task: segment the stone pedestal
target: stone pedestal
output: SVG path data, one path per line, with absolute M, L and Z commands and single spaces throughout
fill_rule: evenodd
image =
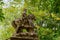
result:
M 34 28 L 30 27 L 32 28 L 29 27 L 22 27 L 22 29 L 19 30 L 22 30 L 24 28 L 25 30 L 26 28 L 27 32 L 20 32 L 14 35 L 9 39 L 11 40 L 38 40 L 37 32 L 36 34 L 34 30 L 31 30 Z M 29 32 L 28 30 L 29 28 Z
M 38 40 L 37 34 L 35 33 L 19 33 L 21 34 L 16 34 L 16 35 L 11 37 L 10 40 Z

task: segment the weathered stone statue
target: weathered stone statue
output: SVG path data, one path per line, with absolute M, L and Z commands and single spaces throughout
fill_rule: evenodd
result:
M 16 29 L 15 33 L 13 35 L 9 40 L 38 40 L 37 32 L 36 34 L 34 30 L 35 27 L 33 23 L 33 21 L 37 20 L 36 19 L 34 15 L 32 14 L 27 15 L 26 13 L 26 9 L 25 9 L 22 15 L 22 18 L 17 19 L 12 22 L 12 26 Z M 23 32 L 23 29 L 26 29 L 27 32 Z

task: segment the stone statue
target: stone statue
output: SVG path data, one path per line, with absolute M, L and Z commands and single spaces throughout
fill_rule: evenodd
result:
M 34 26 L 35 28 L 33 21 L 37 20 L 36 19 L 34 15 L 32 14 L 27 15 L 26 12 L 28 10 L 24 9 L 24 12 L 22 14 L 22 18 L 17 19 L 12 22 L 12 25 L 16 30 L 14 34 L 10 39 L 11 40 L 38 40 L 37 35 L 34 30 Z M 24 32 L 21 30 L 26 29 L 27 32 Z

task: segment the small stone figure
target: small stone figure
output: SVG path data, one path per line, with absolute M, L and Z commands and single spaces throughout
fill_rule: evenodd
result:
M 33 21 L 37 20 L 36 19 L 34 15 L 32 14 L 27 15 L 26 12 L 28 10 L 24 9 L 24 11 L 22 15 L 22 18 L 17 19 L 12 22 L 12 26 L 16 29 L 16 31 L 12 37 L 11 36 L 10 40 L 38 40 L 37 35 L 34 31 L 34 26 L 35 28 Z M 27 31 L 28 32 L 24 32 L 21 30 L 26 29 Z

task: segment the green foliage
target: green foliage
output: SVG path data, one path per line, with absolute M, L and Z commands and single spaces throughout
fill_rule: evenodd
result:
M 53 40 L 53 31 L 52 30 L 48 28 L 44 28 L 40 27 L 38 31 L 38 33 L 40 40 Z
M 60 10 L 59 12 L 60 8 L 60 2 L 59 4 L 60 0 L 54 0 L 53 6 L 53 10 L 51 11 L 54 11 L 56 13 L 60 13 Z
M 0 20 L 2 21 L 4 18 L 4 14 L 2 13 L 2 9 L 0 9 Z
M 0 20 L 1 22 L 4 18 L 4 15 L 2 11 L 2 2 L 0 0 Z
M 60 0 L 28 0 L 30 1 L 26 0 L 25 1 L 25 5 L 29 7 L 26 7 L 31 9 L 31 7 L 33 11 L 34 9 L 39 11 L 40 10 L 48 10 L 48 12 L 49 12 L 52 13 L 50 12 L 60 13 L 59 9 L 60 11 L 60 2 L 59 4 Z M 38 9 L 35 9 L 36 8 Z

